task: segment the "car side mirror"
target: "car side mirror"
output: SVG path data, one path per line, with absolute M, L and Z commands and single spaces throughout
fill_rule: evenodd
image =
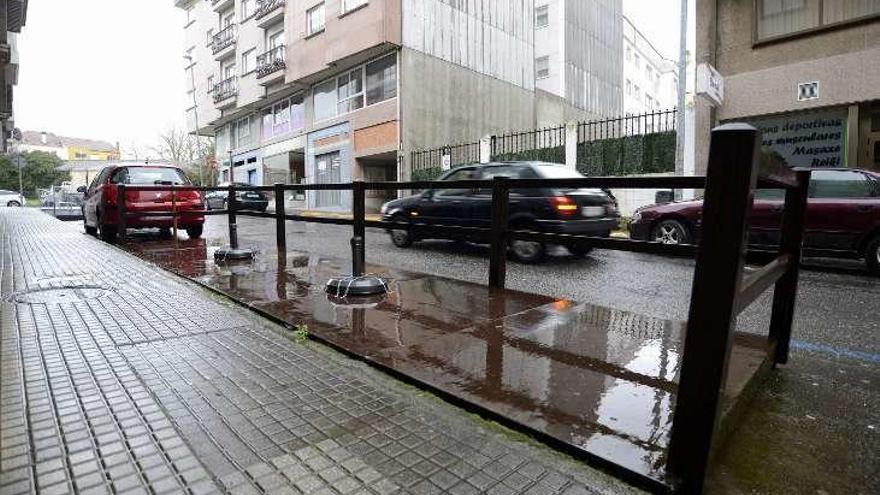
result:
M 429 189 L 422 192 L 421 195 L 424 199 L 431 199 L 433 198 L 435 194 L 435 190 L 431 189 Z
M 85 193 L 87 190 L 88 189 L 84 186 L 79 186 L 76 191 L 79 193 Z

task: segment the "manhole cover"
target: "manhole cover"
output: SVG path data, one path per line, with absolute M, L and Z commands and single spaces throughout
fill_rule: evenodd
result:
M 71 287 L 39 289 L 14 293 L 8 298 L 11 302 L 27 304 L 57 304 L 98 298 L 103 296 L 110 292 L 110 290 L 99 286 L 81 286 L 79 287 Z

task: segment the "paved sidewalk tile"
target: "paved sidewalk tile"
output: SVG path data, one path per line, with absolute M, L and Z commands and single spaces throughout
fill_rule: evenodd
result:
M 538 446 L 520 440 L 465 413 L 320 346 L 289 341 L 278 327 L 154 266 L 82 234 L 78 225 L 64 224 L 30 209 L 0 211 L 0 310 L 0 493 L 280 493 L 376 494 L 409 493 L 628 493 L 634 490 L 605 475 Z

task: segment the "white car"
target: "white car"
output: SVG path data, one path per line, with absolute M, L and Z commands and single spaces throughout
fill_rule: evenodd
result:
M 0 190 L 0 206 L 15 207 L 20 207 L 26 204 L 25 199 L 22 195 L 17 192 L 5 190 Z

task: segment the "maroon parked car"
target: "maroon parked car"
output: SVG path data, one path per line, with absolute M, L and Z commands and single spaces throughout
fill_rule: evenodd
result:
M 813 171 L 810 186 L 804 245 L 804 255 L 811 256 L 863 259 L 874 274 L 880 274 L 880 173 L 855 169 L 823 169 Z M 648 206 L 639 209 L 633 214 L 630 230 L 632 239 L 671 243 L 696 243 L 699 237 L 702 209 L 702 201 L 687 201 Z M 784 191 L 779 190 L 757 190 L 750 218 L 750 244 L 757 248 L 775 246 L 779 243 Z
M 171 166 L 152 164 L 143 165 L 111 165 L 106 167 L 98 174 L 87 188 L 80 186 L 79 191 L 84 193 L 83 212 L 84 224 L 86 232 L 93 235 L 98 235 L 107 242 L 114 242 L 118 233 L 119 219 L 117 185 L 122 184 L 133 186 L 176 185 L 186 185 L 190 183 L 181 169 Z M 158 228 L 164 237 L 170 236 L 173 220 L 173 216 L 136 216 L 137 212 L 171 212 L 173 207 L 179 211 L 204 209 L 204 203 L 200 193 L 193 190 L 176 191 L 173 204 L 171 191 L 146 191 L 126 190 L 125 204 L 127 212 L 136 214 L 126 217 L 126 226 L 130 228 Z M 189 215 L 179 217 L 178 222 L 179 229 L 185 229 L 190 238 L 199 238 L 203 233 L 204 216 Z

